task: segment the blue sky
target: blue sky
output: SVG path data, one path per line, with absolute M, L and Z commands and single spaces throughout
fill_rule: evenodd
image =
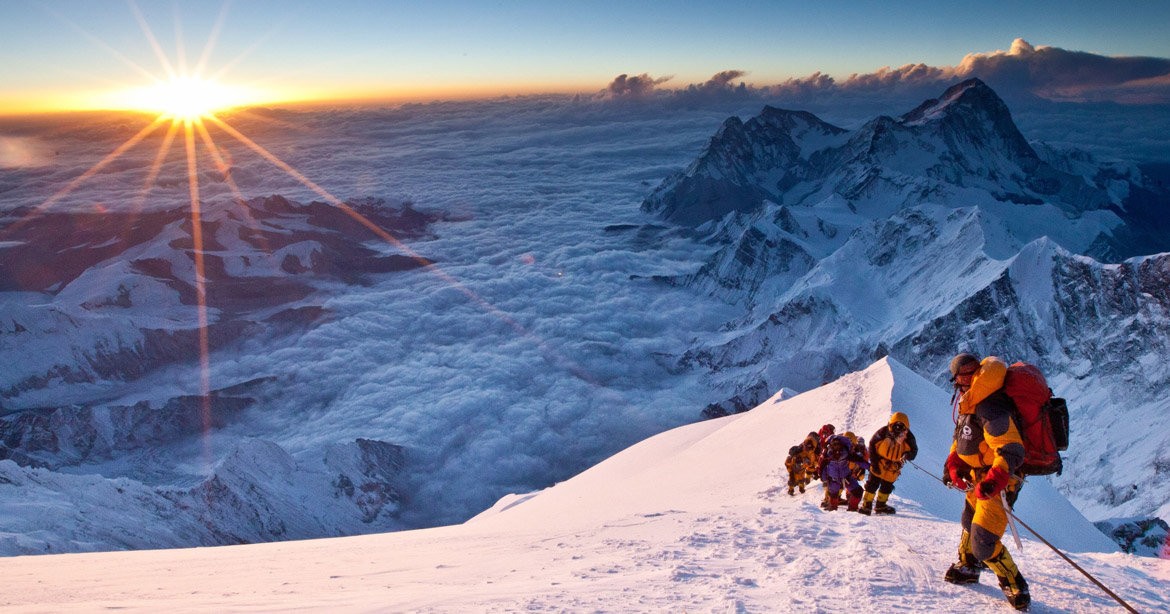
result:
M 192 68 L 216 32 L 204 76 L 229 68 L 220 80 L 254 85 L 281 97 L 380 97 L 406 99 L 459 97 L 543 91 L 595 92 L 621 73 L 671 76 L 675 86 L 704 81 L 719 70 L 742 69 L 748 82 L 763 85 L 820 72 L 840 77 L 913 63 L 956 66 L 966 54 L 1007 49 L 1018 36 L 1034 44 L 1111 56 L 1170 56 L 1170 2 L 1129 2 L 1122 11 L 1104 2 L 898 2 L 790 2 L 625 2 L 449 1 L 445 2 L 253 0 L 229 2 L 9 0 L 0 4 L 0 109 L 78 105 L 94 92 L 146 84 L 150 79 L 131 63 L 160 77 L 164 74 L 135 13 L 139 13 L 169 60 L 177 65 L 182 54 Z

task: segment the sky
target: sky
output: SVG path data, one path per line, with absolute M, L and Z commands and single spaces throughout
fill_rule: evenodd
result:
M 0 4 L 0 113 L 22 113 L 125 105 L 128 97 L 111 98 L 110 92 L 144 86 L 166 75 L 160 55 L 179 72 L 200 74 L 243 89 L 232 101 L 259 102 L 305 99 L 347 99 L 428 100 L 549 92 L 596 93 L 621 74 L 649 75 L 678 87 L 701 82 L 722 71 L 741 71 L 744 82 L 762 86 L 819 73 L 841 78 L 909 64 L 955 66 L 969 53 L 1008 49 L 1017 37 L 1041 45 L 1108 56 L 1170 57 L 1170 3 L 1134 1 L 1122 12 L 1102 2 L 1064 2 L 1058 12 L 1048 3 L 903 1 L 896 11 L 883 2 L 621 2 L 465 1 L 416 2 L 265 0 L 226 2 L 11 0 Z
M 893 361 L 886 360 L 801 396 L 777 395 L 750 412 L 681 427 L 636 444 L 571 479 L 541 491 L 509 496 L 465 524 L 426 530 L 224 547 L 28 556 L 6 559 L 0 606 L 7 612 L 69 611 L 190 612 L 320 611 L 325 612 L 891 612 L 1009 611 L 990 571 L 975 585 L 953 586 L 940 579 L 955 555 L 963 497 L 931 477 L 944 460 L 952 429 L 944 392 Z M 1166 611 L 1170 560 L 1122 554 L 1045 481 L 1026 484 L 1017 504 L 1019 542 L 1006 533 L 1003 539 L 1029 585 L 1036 612 L 1121 612 L 1121 600 L 1135 612 Z M 907 414 L 920 447 L 915 462 L 924 469 L 905 466 L 890 499 L 896 514 L 871 516 L 819 509 L 823 486 L 814 480 L 803 493 L 785 494 L 784 451 L 825 420 L 867 435 L 887 423 L 895 407 Z M 1112 597 L 1081 574 L 1089 574 L 1113 593 Z

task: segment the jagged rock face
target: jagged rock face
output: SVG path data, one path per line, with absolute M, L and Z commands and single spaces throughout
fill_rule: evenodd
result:
M 673 284 L 688 286 L 709 295 L 720 297 L 729 302 L 754 306 L 759 296 L 771 296 L 777 288 L 786 287 L 811 270 L 818 259 L 807 250 L 806 243 L 810 236 L 786 208 L 781 207 L 771 216 L 758 218 L 744 229 L 734 224 L 727 226 L 725 236 L 716 236 L 715 241 L 725 244 L 695 273 L 666 280 Z M 824 233 L 826 229 L 823 225 L 813 233 Z
M 0 483 L 19 489 L 26 497 L 25 513 L 18 519 L 8 518 L 0 543 L 0 555 L 12 555 L 150 548 L 209 546 L 349 535 L 404 529 L 397 517 L 404 502 L 401 484 L 406 463 L 405 450 L 387 442 L 362 439 L 303 452 L 295 457 L 271 441 L 245 440 L 223 458 L 206 478 L 191 486 L 155 486 L 129 478 L 108 479 L 95 475 L 75 475 L 19 466 L 11 460 L 0 460 Z
M 1070 357 L 1092 357 L 1095 369 L 1118 374 L 1150 360 L 1170 356 L 1170 253 L 1129 261 L 1113 266 L 1102 266 L 1090 260 L 1074 258 L 1059 258 L 1053 270 L 1055 299 L 1051 307 L 1055 311 L 1048 338 L 1059 340 L 1063 353 Z M 1165 391 L 1170 383 L 1166 378 L 1168 369 L 1144 369 L 1139 370 L 1148 392 Z M 1108 334 L 1098 334 L 1103 323 L 1110 323 Z
M 359 438 L 356 442 L 356 454 L 353 447 L 335 447 L 327 457 L 326 464 L 337 472 L 335 487 L 335 497 L 349 499 L 360 510 L 362 523 L 373 523 L 384 514 L 394 517 L 397 511 L 405 501 L 401 492 L 400 480 L 406 461 L 405 450 L 400 446 L 379 441 Z
M 212 391 L 206 399 L 198 396 L 182 396 L 168 399 L 162 407 L 152 407 L 148 401 L 142 401 L 130 406 L 120 406 L 43 408 L 19 412 L 0 417 L 0 432 L 4 435 L 0 447 L 0 458 L 10 458 L 22 465 L 43 467 L 51 469 L 114 458 L 117 454 L 170 443 L 205 434 L 210 430 L 221 428 L 235 416 L 254 404 L 254 399 L 247 395 L 272 382 L 270 377 L 236 387 L 230 391 Z
M 279 381 L 264 375 L 200 395 L 180 392 L 123 405 L 78 393 L 76 404 L 55 407 L 42 403 L 76 387 L 108 388 L 149 377 L 163 369 L 197 370 L 201 343 L 214 353 L 247 341 L 271 340 L 306 330 L 330 315 L 324 301 L 343 285 L 368 284 L 374 276 L 424 267 L 431 262 L 410 252 L 388 254 L 371 246 L 373 226 L 401 241 L 424 236 L 437 217 L 374 200 L 338 207 L 319 203 L 301 204 L 276 196 L 203 207 L 203 285 L 197 285 L 191 223 L 188 210 L 134 213 L 72 213 L 20 211 L 0 222 L 0 357 L 5 365 L 0 381 L 0 477 L 50 501 L 68 498 L 73 511 L 50 510 L 27 519 L 27 530 L 11 529 L 14 540 L 0 539 L 0 554 L 226 544 L 402 529 L 397 518 L 403 499 L 400 475 L 407 459 L 401 446 L 367 439 L 291 455 L 275 443 L 247 439 L 191 487 L 192 476 L 158 462 L 158 455 L 180 458 L 225 427 L 239 422 Z M 71 471 L 103 473 L 108 467 L 121 478 L 72 476 Z M 200 329 L 201 291 L 206 309 L 206 328 Z
M 977 79 L 971 79 L 948 88 L 940 98 L 925 101 L 918 107 L 903 116 L 900 123 L 906 126 L 928 126 L 949 145 L 948 151 L 961 153 L 965 151 L 981 152 L 998 151 L 1026 172 L 1041 164 L 1039 157 L 1013 122 L 1008 107 L 991 89 Z
M 1123 552 L 1163 558 L 1170 556 L 1170 524 L 1158 518 L 1148 518 L 1117 523 L 1107 521 L 1095 523 L 1098 529 L 1110 536 L 1120 545 Z
M 766 107 L 761 115 L 745 123 L 734 117 L 725 122 L 701 156 L 684 172 L 667 179 L 643 204 L 644 211 L 659 211 L 666 220 L 682 224 L 696 225 L 721 218 L 728 213 L 753 211 L 766 199 L 778 200 L 776 195 L 805 179 L 811 168 L 805 157 L 819 151 L 825 144 L 839 141 L 846 131 L 820 120 L 811 114 Z
M 220 544 L 274 541 L 366 532 L 373 528 L 396 528 L 395 516 L 401 502 L 399 481 L 405 458 L 401 447 L 373 440 L 360 439 L 352 443 L 334 445 L 325 450 L 323 461 L 297 460 L 272 442 L 254 440 L 241 445 L 224 459 L 209 478 L 189 490 L 168 492 L 167 496 L 178 504 L 196 509 L 200 523 L 208 528 L 214 543 Z M 317 497 L 317 505 L 307 506 L 302 503 L 308 497 Z
M 278 196 L 208 207 L 203 214 L 205 300 L 208 310 L 207 329 L 199 331 L 199 301 L 189 215 L 185 210 L 136 213 L 48 213 L 17 212 L 4 227 L 6 243 L 0 249 L 0 302 L 5 308 L 0 319 L 0 357 L 35 353 L 37 359 L 18 361 L 0 377 L 0 399 L 10 400 L 8 407 L 22 407 L 12 399 L 56 383 L 92 383 L 103 380 L 133 380 L 164 365 L 196 361 L 201 334 L 213 351 L 255 335 L 302 328 L 327 314 L 306 301 L 327 283 L 365 284 L 370 276 L 427 266 L 427 259 L 400 254 L 385 255 L 364 244 L 375 236 L 355 215 L 403 240 L 423 235 L 435 218 L 405 206 L 396 208 L 374 201 L 355 204 L 349 211 L 323 203 L 297 204 Z

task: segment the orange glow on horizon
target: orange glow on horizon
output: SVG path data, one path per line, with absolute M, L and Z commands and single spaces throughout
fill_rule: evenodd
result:
M 231 85 L 191 76 L 176 76 L 149 86 L 132 88 L 111 92 L 101 97 L 94 105 L 113 110 L 127 110 L 148 112 L 184 120 L 202 117 L 221 110 L 252 104 L 264 97 L 252 88 Z
M 294 85 L 264 87 L 232 85 L 193 77 L 175 77 L 174 83 L 161 81 L 151 85 L 99 91 L 50 91 L 34 92 L 0 101 L 0 116 L 16 116 L 80 112 L 112 111 L 135 112 L 185 119 L 236 108 L 275 106 L 303 107 L 357 104 L 398 104 L 482 100 L 539 95 L 589 95 L 604 91 L 604 84 L 567 82 L 543 83 L 473 83 L 369 85 L 344 86 Z M 185 93 L 193 94 L 189 100 Z
M 315 91 L 310 88 L 305 89 L 307 95 L 303 102 L 310 103 L 362 103 L 367 102 L 410 103 L 444 101 L 458 101 L 541 95 L 567 95 L 600 93 L 605 89 L 605 84 L 570 82 L 481 82 L 453 83 L 404 84 L 339 88 L 326 91 Z

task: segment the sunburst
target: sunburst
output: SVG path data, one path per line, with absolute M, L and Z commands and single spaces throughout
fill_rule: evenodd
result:
M 252 104 L 263 98 L 251 88 L 223 83 L 202 77 L 177 75 L 147 86 L 130 88 L 110 94 L 107 98 L 109 107 L 121 110 L 143 111 L 182 121 L 190 121 L 232 108 Z
M 190 75 L 174 69 L 135 5 L 130 4 L 167 78 L 153 78 L 150 85 L 123 89 L 110 94 L 111 108 L 149 112 L 155 116 L 152 121 L 84 172 L 30 211 L 26 217 L 0 230 L 0 239 L 33 217 L 44 212 L 164 126 L 169 127 L 161 141 L 136 202 L 141 205 L 159 177 L 162 164 L 181 134 L 186 157 L 186 176 L 189 193 L 194 274 L 198 315 L 201 412 L 205 455 L 210 462 L 211 409 L 210 404 L 210 351 L 208 335 L 208 311 L 199 179 L 199 144 L 218 166 L 226 168 L 222 146 L 215 142 L 207 127 L 211 125 L 348 215 L 382 239 L 463 294 L 482 309 L 508 325 L 519 335 L 534 342 L 547 360 L 593 386 L 602 386 L 590 374 L 537 337 L 514 319 L 400 241 L 390 233 L 231 125 L 216 113 L 256 101 L 256 92 L 250 88 L 229 85 L 218 80 L 199 76 L 215 40 L 219 25 L 210 37 L 199 65 Z M 225 180 L 240 204 L 248 200 L 225 172 Z M 146 70 L 134 66 L 140 73 L 150 75 Z M 117 54 L 111 47 L 100 45 Z
M 34 217 L 45 212 L 164 126 L 169 126 L 150 167 L 136 203 L 141 205 L 159 177 L 163 161 L 179 140 L 186 157 L 186 172 L 191 220 L 192 252 L 199 336 L 199 358 L 201 409 L 205 454 L 210 461 L 211 404 L 210 357 L 205 259 L 199 178 L 200 144 L 218 167 L 224 167 L 223 147 L 215 142 L 205 123 L 211 124 L 351 216 L 378 236 L 426 267 L 433 267 L 433 263 L 407 247 L 387 231 L 355 210 L 216 115 L 224 110 L 255 103 L 258 97 L 254 88 L 229 85 L 215 78 L 198 77 L 214 43 L 219 24 L 211 35 L 198 66 L 191 74 L 173 68 L 137 7 L 132 2 L 131 7 L 167 78 L 156 78 L 140 67 L 132 64 L 136 71 L 150 77 L 152 84 L 125 88 L 101 95 L 101 106 L 111 110 L 148 112 L 156 116 L 152 121 L 88 169 L 31 210 L 23 219 L 10 224 L 0 232 L 0 236 L 14 232 Z M 247 200 L 228 175 L 225 179 L 240 204 Z M 90 36 L 102 47 L 126 61 L 123 55 Z M 182 46 L 178 54 L 182 66 Z M 458 284 L 451 278 L 444 276 L 449 282 Z

